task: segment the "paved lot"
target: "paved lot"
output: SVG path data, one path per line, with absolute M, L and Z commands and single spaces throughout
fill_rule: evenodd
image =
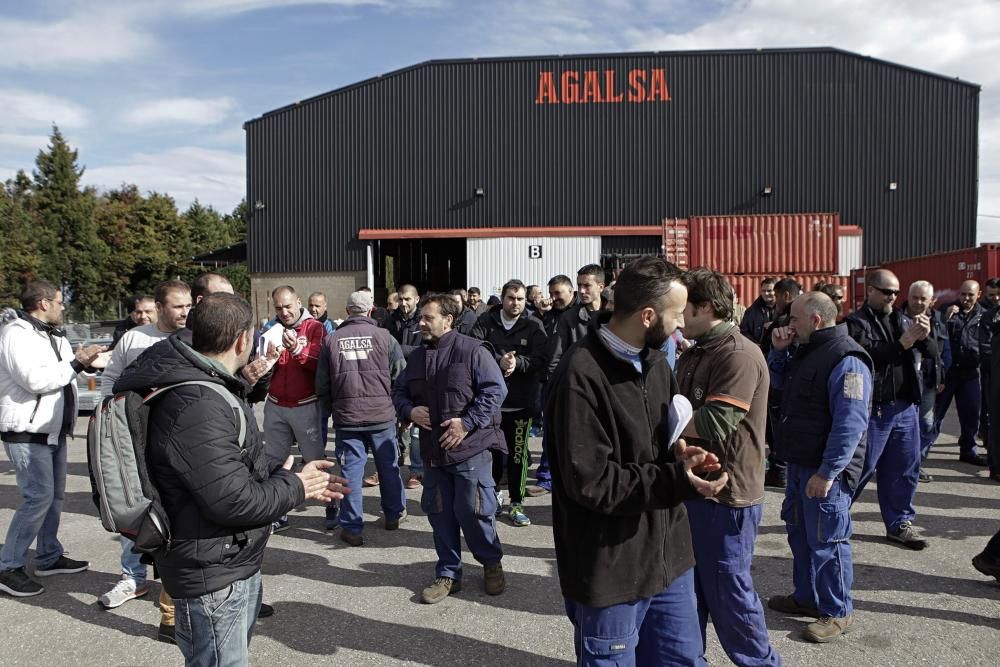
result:
M 417 603 L 417 594 L 433 577 L 434 555 L 429 526 L 418 506 L 419 491 L 408 491 L 410 517 L 396 533 L 382 531 L 376 489 L 365 489 L 366 545 L 353 549 L 322 528 L 322 507 L 309 506 L 291 516 L 292 529 L 271 539 L 264 567 L 265 599 L 276 607 L 276 615 L 259 623 L 251 650 L 254 664 L 447 665 L 551 665 L 573 663 L 571 627 L 564 616 L 555 571 L 549 498 L 530 499 L 526 506 L 534 525 L 523 529 L 501 524 L 508 592 L 496 598 L 482 593 L 482 568 L 467 556 L 466 587 L 460 594 L 432 607 Z M 985 479 L 985 472 L 958 462 L 954 438 L 943 437 L 928 466 L 936 481 L 921 486 L 917 499 L 920 525 L 934 542 L 925 552 L 912 552 L 886 543 L 873 488 L 855 508 L 855 627 L 843 640 L 827 646 L 810 645 L 798 636 L 804 621 L 767 612 L 772 640 L 788 665 L 997 665 L 1000 646 L 1000 584 L 977 575 L 969 561 L 1000 526 L 1000 486 Z M 0 595 L 0 664 L 167 665 L 182 663 L 178 649 L 155 641 L 156 592 L 110 612 L 100 609 L 95 600 L 118 579 L 118 543 L 100 527 L 90 498 L 83 439 L 71 443 L 68 488 L 61 538 L 70 555 L 93 563 L 88 573 L 46 579 L 47 593 L 23 601 Z M 781 496 L 769 489 L 754 564 L 755 586 L 762 597 L 790 592 L 791 562 L 778 512 Z M 0 529 L 5 530 L 19 498 L 11 465 L 0 453 Z M 711 635 L 707 654 L 712 664 L 731 664 Z

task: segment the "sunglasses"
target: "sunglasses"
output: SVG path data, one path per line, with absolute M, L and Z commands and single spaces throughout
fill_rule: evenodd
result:
M 900 293 L 900 289 L 893 289 L 877 287 L 873 287 L 887 297 L 892 296 L 896 296 Z

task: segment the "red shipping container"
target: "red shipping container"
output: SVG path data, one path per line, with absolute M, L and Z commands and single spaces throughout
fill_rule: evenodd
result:
M 952 301 L 957 300 L 961 283 L 966 280 L 977 280 L 981 287 L 991 278 L 1000 276 L 1000 244 L 984 244 L 977 247 L 888 262 L 882 266 L 895 273 L 899 280 L 901 292 L 898 302 L 906 301 L 909 285 L 918 280 L 927 280 L 933 284 L 939 305 Z M 860 290 L 862 302 L 864 298 L 863 283 Z
M 841 315 L 845 315 L 850 312 L 849 291 L 849 278 L 845 276 L 818 274 L 777 275 L 754 275 L 740 274 L 725 276 L 737 295 L 740 303 L 748 307 L 759 297 L 760 283 L 766 276 L 779 280 L 786 277 L 793 278 L 802 285 L 804 290 L 809 291 L 813 289 L 817 283 L 822 282 L 836 284 L 843 288 L 845 296 Z
M 787 214 L 731 216 L 692 216 L 689 223 L 690 241 L 690 265 L 705 266 L 726 274 L 751 274 L 755 275 L 796 273 L 833 275 L 839 272 L 839 213 L 816 213 L 812 214 Z
M 672 218 L 665 218 L 662 222 L 662 251 L 665 259 L 670 262 L 685 270 L 689 268 L 689 223 L 688 219 Z

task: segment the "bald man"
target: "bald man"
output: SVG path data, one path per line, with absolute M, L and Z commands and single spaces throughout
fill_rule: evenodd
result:
M 922 395 L 922 380 L 917 371 L 923 356 L 938 357 L 936 342 L 930 335 L 931 323 L 925 312 L 913 318 L 893 308 L 900 291 L 898 278 L 889 270 L 875 270 L 866 279 L 866 303 L 846 319 L 849 335 L 862 346 L 874 362 L 873 378 L 872 411 L 868 426 L 867 449 L 861 477 L 852 497 L 857 500 L 869 480 L 875 477 L 878 487 L 878 498 L 888 540 L 914 550 L 924 549 L 928 542 L 920 537 L 913 525 L 916 514 L 913 502 L 918 482 L 920 466 L 920 439 L 918 409 Z
M 976 280 L 967 280 L 961 284 L 959 300 L 945 308 L 945 316 L 951 349 L 952 363 L 946 374 L 944 390 L 939 394 L 935 410 L 936 430 L 940 434 L 941 424 L 954 397 L 960 424 L 960 461 L 982 467 L 987 465 L 986 457 L 977 452 L 976 434 L 978 430 L 982 396 L 980 384 L 980 358 L 978 328 L 984 309 L 979 302 L 980 286 Z

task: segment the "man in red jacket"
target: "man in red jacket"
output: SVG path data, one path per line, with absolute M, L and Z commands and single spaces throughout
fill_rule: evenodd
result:
M 267 457 L 271 468 L 281 465 L 290 453 L 293 442 L 297 442 L 304 462 L 325 459 L 325 444 L 321 435 L 321 415 L 315 387 L 315 376 L 325 331 L 323 325 L 307 311 L 291 286 L 284 285 L 277 288 L 271 293 L 277 321 L 261 338 L 261 352 L 266 352 L 272 345 L 281 350 L 273 371 L 264 410 L 264 433 Z M 283 517 L 274 524 L 275 533 L 288 527 L 287 517 Z

